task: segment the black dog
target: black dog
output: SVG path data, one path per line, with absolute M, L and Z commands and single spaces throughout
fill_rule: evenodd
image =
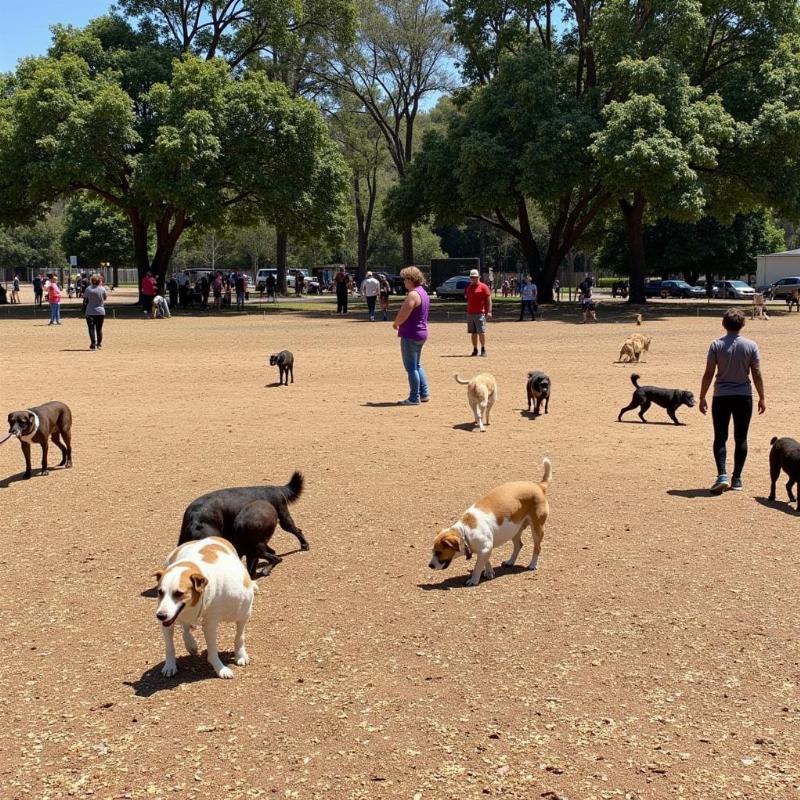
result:
M 640 376 L 632 373 L 631 380 L 635 387 L 631 403 L 619 411 L 618 422 L 622 420 L 622 415 L 626 412 L 640 406 L 639 416 L 643 423 L 647 422 L 644 415 L 653 403 L 665 408 L 672 421 L 677 425 L 682 424 L 675 415 L 676 410 L 682 405 L 693 407 L 695 403 L 693 393 L 689 391 L 676 389 L 668 389 L 652 386 L 639 386 L 638 381 Z
M 527 384 L 528 410 L 530 412 L 533 401 L 536 403 L 534 412 L 534 416 L 540 415 L 540 409 L 543 399 L 545 404 L 545 409 L 544 414 L 548 413 L 551 384 L 549 377 L 540 371 L 532 371 L 528 373 Z
M 291 382 L 294 383 L 293 372 L 293 364 L 294 360 L 293 355 L 289 350 L 283 350 L 276 354 L 270 355 L 270 366 L 279 366 L 279 383 L 284 386 L 284 376 L 286 386 L 289 382 L 289 375 L 291 372 Z
M 296 526 L 288 510 L 288 504 L 294 502 L 303 491 L 304 481 L 302 474 L 295 472 L 286 486 L 265 486 L 230 488 L 213 491 L 194 500 L 185 510 L 178 544 L 211 536 L 223 537 L 234 545 L 240 557 L 245 556 L 251 578 L 257 577 L 256 572 L 259 556 L 269 562 L 270 568 L 282 560 L 268 544 L 278 522 L 283 530 L 293 534 L 299 540 L 301 551 L 310 549 L 302 531 Z
M 789 501 L 794 502 L 796 498 L 793 493 L 793 487 L 800 482 L 800 443 L 789 437 L 778 438 L 774 437 L 770 440 L 772 445 L 769 456 L 771 485 L 769 500 L 774 502 L 776 494 L 776 483 L 782 468 L 789 477 L 786 487 Z M 800 514 L 800 496 L 797 496 L 797 510 Z
M 42 460 L 41 475 L 49 475 L 47 460 L 49 439 L 61 450 L 62 458 L 59 466 L 67 468 L 72 466 L 71 431 L 72 417 L 70 409 L 64 403 L 53 401 L 27 410 L 11 412 L 8 416 L 9 433 L 19 439 L 26 462 L 25 479 L 32 477 L 31 452 L 31 443 L 38 443 L 42 449 Z

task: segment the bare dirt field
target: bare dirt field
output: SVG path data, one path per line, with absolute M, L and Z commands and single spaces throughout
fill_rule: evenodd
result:
M 230 318 L 108 319 L 103 352 L 89 352 L 84 322 L 70 315 L 59 329 L 40 318 L 0 319 L 5 362 L 0 385 L 3 413 L 58 398 L 73 408 L 74 468 L 21 481 L 22 453 L 14 440 L 0 448 L 0 644 L 0 798 L 478 798 L 792 798 L 800 793 L 800 572 L 797 567 L 800 519 L 788 505 L 781 478 L 778 503 L 767 503 L 769 440 L 774 435 L 800 436 L 796 359 L 800 314 L 749 323 L 745 329 L 761 346 L 769 409 L 752 423 L 744 492 L 712 497 L 703 489 L 714 479 L 710 419 L 683 407 L 678 428 L 655 406 L 648 425 L 615 422 L 631 395 L 630 368 L 613 364 L 630 321 L 580 325 L 555 319 L 517 324 L 510 308 L 489 329 L 489 358 L 473 359 L 462 322 L 434 321 L 423 355 L 433 401 L 420 407 L 393 406 L 408 391 L 391 325 L 303 313 Z M 296 553 L 294 537 L 278 531 L 272 544 L 287 557 L 261 583 L 247 637 L 252 663 L 229 681 L 217 679 L 203 656 L 187 656 L 177 636 L 179 674 L 162 679 L 163 648 L 150 577 L 176 542 L 183 508 L 195 497 L 215 487 L 285 482 L 295 468 L 304 471 L 308 489 L 292 510 L 312 549 Z M 503 568 L 477 588 L 464 587 L 468 564 L 459 559 L 445 573 L 428 570 L 432 538 L 489 488 L 507 480 L 539 479 L 544 455 L 552 459 L 551 511 L 538 572 Z M 645 382 L 698 391 L 708 342 L 721 333 L 718 316 L 646 320 L 654 347 L 638 370 Z M 472 432 L 465 390 L 451 378 L 456 369 L 466 376 L 487 369 L 499 379 L 499 398 L 487 433 Z M 549 415 L 533 420 L 524 415 L 526 371 L 543 368 L 554 381 Z M 281 388 L 265 357 L 284 347 L 296 353 L 296 384 Z M 224 661 L 231 661 L 233 626 L 220 630 Z M 519 563 L 531 558 L 529 537 Z

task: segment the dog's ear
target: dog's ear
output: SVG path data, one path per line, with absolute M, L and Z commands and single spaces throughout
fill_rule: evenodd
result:
M 159 583 L 164 573 L 164 569 L 158 569 L 153 573 L 153 577 L 155 578 L 157 583 Z
M 199 593 L 203 592 L 208 582 L 204 576 L 198 572 L 195 572 L 190 575 L 190 579 L 192 586 L 193 590 Z

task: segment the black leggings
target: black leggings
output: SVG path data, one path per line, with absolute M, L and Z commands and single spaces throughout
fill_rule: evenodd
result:
M 713 397 L 711 409 L 714 431 L 714 439 L 713 448 L 718 474 L 726 474 L 726 444 L 728 436 L 730 419 L 733 418 L 734 436 L 734 464 L 732 478 L 740 478 L 748 454 L 747 436 L 753 408 L 752 396 L 737 395 Z
M 91 315 L 86 317 L 87 326 L 89 331 L 90 341 L 93 346 L 98 345 L 102 345 L 102 330 L 105 317 L 104 315 Z
M 337 313 L 347 313 L 348 295 L 347 288 L 345 287 L 341 289 L 337 287 Z

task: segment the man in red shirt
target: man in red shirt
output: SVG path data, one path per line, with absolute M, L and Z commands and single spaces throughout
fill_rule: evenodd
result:
M 467 303 L 467 317 L 468 331 L 471 335 L 473 347 L 472 356 L 478 356 L 478 339 L 481 345 L 481 356 L 486 357 L 485 340 L 486 320 L 492 318 L 492 304 L 491 291 L 485 283 L 481 282 L 478 270 L 474 269 L 470 273 L 470 282 L 465 291 Z
M 150 319 L 153 315 L 153 301 L 157 291 L 157 283 L 151 272 L 147 272 L 142 280 L 141 285 L 142 302 L 144 307 L 145 312 Z

